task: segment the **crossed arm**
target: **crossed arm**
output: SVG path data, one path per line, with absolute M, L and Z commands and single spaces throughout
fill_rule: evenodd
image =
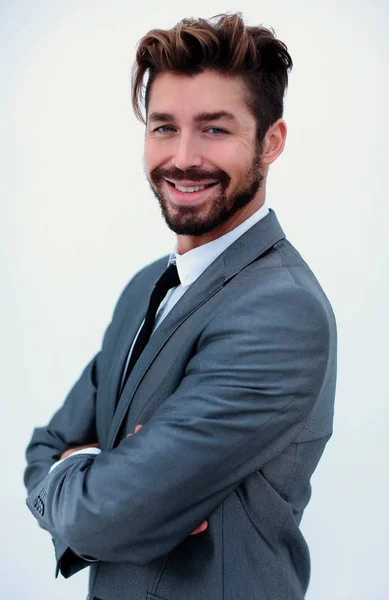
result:
M 62 453 L 60 460 L 63 460 L 75 453 L 77 453 L 81 450 L 87 450 L 90 448 L 99 448 L 98 442 L 89 444 L 69 449 Z M 200 533 L 206 530 L 208 526 L 208 522 L 205 520 L 189 535 L 194 535 Z M 142 428 L 142 424 L 138 424 L 135 428 L 134 433 L 135 434 Z M 130 433 L 131 434 L 127 434 L 127 437 L 134 435 Z M 55 463 L 52 468 L 56 466 L 57 463 Z
M 93 459 L 85 455 L 70 456 L 32 490 L 27 500 L 28 506 L 41 525 L 82 557 L 111 561 L 128 561 L 142 565 L 167 554 L 203 522 L 245 478 L 278 455 L 295 440 L 318 396 L 326 373 L 329 349 L 329 328 L 324 309 L 313 294 L 301 287 L 293 285 L 285 294 L 285 288 L 262 299 L 260 311 L 257 306 L 258 298 L 239 298 L 228 310 L 228 315 L 221 312 L 203 333 L 196 353 L 187 366 L 185 377 L 174 394 L 167 398 L 137 434 L 124 438 L 115 449 L 102 452 Z M 36 493 L 45 494 L 45 515 L 37 515 L 33 505 Z M 46 440 L 63 440 L 62 452 L 72 445 L 50 427 L 44 434 Z M 78 439 L 94 441 L 97 437 L 90 423 L 88 435 Z M 94 389 L 98 384 L 93 379 L 94 366 L 85 374 Z M 69 404 L 78 412 L 78 391 L 75 391 Z M 47 468 L 51 463 L 46 452 L 44 461 Z M 73 414 L 66 408 L 61 417 Z M 88 429 L 85 421 L 76 427 Z

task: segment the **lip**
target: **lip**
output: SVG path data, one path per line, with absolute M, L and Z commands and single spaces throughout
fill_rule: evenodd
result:
M 165 180 L 166 186 L 167 186 L 170 197 L 175 204 L 185 205 L 189 205 L 193 204 L 200 203 L 206 200 L 214 194 L 214 190 L 219 186 L 219 182 L 210 182 L 216 184 L 204 189 L 196 192 L 182 192 L 177 189 L 169 180 Z M 198 182 L 190 184 L 181 182 L 178 184 L 187 187 L 193 187 L 200 186 Z

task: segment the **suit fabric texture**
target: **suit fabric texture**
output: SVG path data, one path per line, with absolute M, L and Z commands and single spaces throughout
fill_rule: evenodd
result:
M 228 247 L 187 290 L 153 334 L 120 393 L 120 383 L 129 349 L 144 317 L 152 288 L 166 267 L 167 256 L 137 272 L 120 297 L 98 353 L 92 359 L 47 427 L 35 429 L 27 450 L 25 481 L 28 491 L 27 506 L 43 528 L 50 532 L 54 543 L 58 570 L 67 578 L 86 566 L 90 568 L 88 600 L 303 600 L 309 582 L 310 568 L 309 552 L 299 526 L 311 493 L 310 480 L 332 431 L 336 375 L 336 324 L 331 305 L 312 271 L 284 234 L 273 210 Z M 46 474 L 65 449 L 98 441 L 102 452 L 97 456 L 75 454 Z M 205 518 L 209 525 L 204 533 L 189 535 Z M 128 436 L 140 422 L 144 426 L 136 435 Z

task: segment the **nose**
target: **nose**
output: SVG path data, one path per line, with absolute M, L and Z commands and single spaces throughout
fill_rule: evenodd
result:
M 203 163 L 199 147 L 196 143 L 195 137 L 185 134 L 181 134 L 178 139 L 173 160 L 174 165 L 181 170 L 186 170 L 195 167 L 201 167 Z

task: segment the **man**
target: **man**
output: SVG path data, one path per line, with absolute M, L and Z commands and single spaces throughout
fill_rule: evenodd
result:
M 139 43 L 133 77 L 133 102 L 136 114 L 142 119 L 140 104 L 144 97 L 146 111 L 145 172 L 169 227 L 178 234 L 175 251 L 138 272 L 121 295 L 99 352 L 87 366 L 60 409 L 45 428 L 36 429 L 27 450 L 27 505 L 38 521 L 53 536 L 58 566 L 65 578 L 90 565 L 89 600 L 251 600 L 304 598 L 309 578 L 309 552 L 298 525 L 310 497 L 310 478 L 331 435 L 336 372 L 336 326 L 331 306 L 311 270 L 285 237 L 274 212 L 266 206 L 265 191 L 269 167 L 283 151 L 287 129 L 283 118 L 283 98 L 292 62 L 285 45 L 264 27 L 246 27 L 240 15 L 220 15 L 213 21 L 185 19 L 171 30 L 150 31 Z

